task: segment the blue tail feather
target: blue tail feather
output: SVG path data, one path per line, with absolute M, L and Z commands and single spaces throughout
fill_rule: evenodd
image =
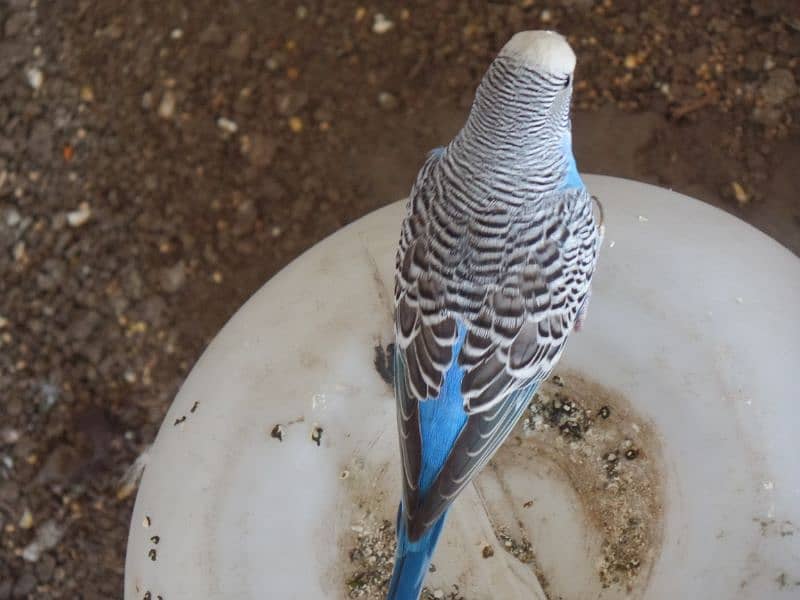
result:
M 446 513 L 441 516 L 423 535 L 419 540 L 411 541 L 408 537 L 405 518 L 402 513 L 402 503 L 398 510 L 397 525 L 397 547 L 394 568 L 386 600 L 418 600 L 422 589 L 425 577 L 428 571 L 432 556 L 445 522 Z

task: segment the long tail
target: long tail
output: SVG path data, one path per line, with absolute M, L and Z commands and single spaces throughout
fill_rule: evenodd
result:
M 386 600 L 418 600 L 422 589 L 425 577 L 428 571 L 432 556 L 442 530 L 446 516 L 446 511 L 419 540 L 413 541 L 409 540 L 401 503 L 398 511 L 396 528 L 397 534 L 397 547 L 394 568 Z

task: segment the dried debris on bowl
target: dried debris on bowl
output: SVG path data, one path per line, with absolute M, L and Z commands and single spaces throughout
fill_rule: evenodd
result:
M 566 372 L 543 384 L 509 440 L 491 462 L 500 470 L 503 464 L 521 464 L 524 460 L 548 462 L 577 494 L 587 526 L 600 537 L 599 554 L 596 558 L 598 583 L 603 588 L 615 586 L 633 592 L 644 590 L 650 572 L 661 547 L 663 523 L 663 481 L 658 437 L 652 425 L 635 413 L 626 399 L 587 380 L 578 374 Z M 498 526 L 495 533 L 503 542 L 502 547 L 523 562 L 536 564 L 536 548 L 526 539 L 516 540 Z M 558 597 L 558 590 L 549 589 L 553 597 Z
M 428 587 L 423 588 L 420 600 L 466 600 L 464 596 L 460 592 L 459 587 L 455 584 L 451 586 L 451 590 L 447 592 L 441 589 L 430 590 Z
M 275 439 L 282 443 L 285 432 L 284 426 L 277 424 L 272 428 L 270 436 Z
M 373 520 L 367 518 L 359 524 L 350 528 L 356 535 L 354 544 L 349 551 L 349 560 L 355 568 L 351 575 L 346 580 L 349 598 L 380 598 L 385 594 L 393 568 L 395 547 L 394 528 L 390 520 L 385 519 L 376 524 Z
M 321 445 L 321 441 L 324 430 L 320 425 L 315 423 L 312 428 L 311 437 L 312 441 L 315 442 L 318 447 Z
M 378 484 L 388 469 L 393 468 L 394 464 L 368 465 L 359 457 L 346 465 L 339 473 L 347 473 L 347 477 L 340 477 L 345 493 L 343 508 L 349 512 L 344 514 L 349 520 L 343 528 L 339 545 L 345 552 L 345 560 L 350 566 L 345 576 L 346 597 L 370 600 L 384 600 L 393 569 L 396 543 L 393 515 L 386 513 L 387 507 L 396 506 L 393 488 L 389 498 L 387 490 Z M 420 600 L 430 600 L 442 598 L 446 600 L 467 600 L 460 594 L 458 586 L 452 585 L 437 589 L 424 588 Z M 432 564 L 429 572 L 434 572 L 436 567 Z

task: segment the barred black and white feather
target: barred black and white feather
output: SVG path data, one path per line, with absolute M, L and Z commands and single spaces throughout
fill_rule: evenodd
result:
M 571 73 L 551 72 L 519 59 L 514 53 L 500 54 L 481 82 L 467 124 L 451 143 L 428 157 L 413 186 L 401 232 L 395 275 L 396 336 L 399 371 L 396 389 L 404 482 L 404 506 L 411 539 L 422 534 L 446 509 L 458 493 L 497 450 L 528 403 L 538 384 L 548 376 L 559 358 L 588 296 L 601 238 L 588 191 L 565 184 L 575 163 L 571 159 L 569 132 Z M 442 469 L 424 495 L 418 488 L 422 447 L 418 405 L 438 397 L 447 371 L 454 360 L 464 371 L 461 390 L 467 421 Z M 459 326 L 467 330 L 462 346 L 454 353 Z

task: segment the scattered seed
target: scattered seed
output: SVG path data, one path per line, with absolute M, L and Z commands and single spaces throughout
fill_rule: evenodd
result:
M 523 505 L 524 508 L 529 508 L 533 506 L 534 502 L 533 500 L 527 500 Z
M 276 424 L 271 431 L 271 437 L 277 439 L 281 442 L 283 440 L 284 430 L 283 426 L 279 424 Z
M 195 401 L 192 406 L 190 410 L 191 413 L 194 413 L 197 409 L 199 405 L 199 402 Z
M 601 418 L 605 419 L 609 418 L 611 412 L 609 407 L 607 406 L 602 406 L 599 410 L 598 414 Z
M 492 546 L 490 545 L 485 545 L 482 550 L 482 555 L 484 559 L 487 559 L 493 556 L 494 556 L 494 550 Z
M 185 415 L 175 420 L 174 425 L 175 426 L 176 426 L 186 421 L 186 417 Z
M 156 535 L 150 538 L 150 540 L 152 543 L 157 545 L 160 541 L 160 536 Z
M 149 528 L 151 525 L 151 520 L 149 516 L 145 516 L 142 524 L 144 528 Z
M 639 450 L 635 448 L 628 448 L 630 449 L 626 450 L 625 455 L 626 459 L 630 460 L 634 460 L 635 459 L 639 456 Z
M 154 549 L 150 549 L 148 553 L 148 557 L 152 560 L 150 561 L 156 561 L 157 557 L 157 551 L 153 548 Z
M 324 431 L 322 427 L 317 424 L 315 424 L 312 429 L 311 437 L 312 441 L 314 441 L 318 447 L 321 445 L 321 440 L 323 431 Z

